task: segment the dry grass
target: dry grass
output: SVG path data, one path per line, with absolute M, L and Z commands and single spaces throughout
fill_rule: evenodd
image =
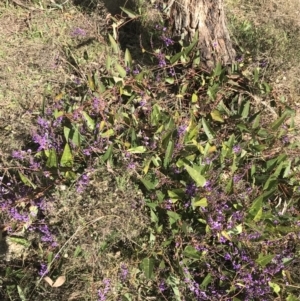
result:
M 67 8 L 64 12 L 57 10 L 38 10 L 31 12 L 16 5 L 1 3 L 0 8 L 0 64 L 1 68 L 0 87 L 0 128 L 4 129 L 6 138 L 0 137 L 0 142 L 3 146 L 2 151 L 9 150 L 16 147 L 17 141 L 22 142 L 17 137 L 31 128 L 32 115 L 41 108 L 44 97 L 49 96 L 54 96 L 73 80 L 74 69 L 69 63 L 65 52 L 66 48 L 70 49 L 79 60 L 78 64 L 83 74 L 89 69 L 96 68 L 103 64 L 105 51 L 103 51 L 103 40 L 99 35 L 96 24 L 90 20 L 74 7 Z M 83 28 L 86 32 L 86 37 L 73 38 L 71 34 L 75 28 Z M 84 51 L 89 51 L 89 61 L 82 59 Z M 13 145 L 9 144 L 14 141 Z
M 247 50 L 256 56 L 253 59 L 258 61 L 262 59 L 268 62 L 268 67 L 265 73 L 266 77 L 272 84 L 274 93 L 279 100 L 284 97 L 292 103 L 300 105 L 300 92 L 299 88 L 300 80 L 300 71 L 299 67 L 300 63 L 300 3 L 298 0 L 282 1 L 268 1 L 230 0 L 226 0 L 227 11 L 231 26 L 231 30 L 233 35 L 245 38 L 247 39 L 238 42 L 247 46 Z M 245 25 L 250 24 L 251 28 L 246 29 L 242 27 L 243 22 Z

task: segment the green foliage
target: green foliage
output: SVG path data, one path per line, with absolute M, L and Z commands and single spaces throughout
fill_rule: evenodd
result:
M 286 280 L 289 270 L 288 263 L 300 255 L 294 249 L 285 247 L 288 241 L 295 245 L 298 239 L 299 181 L 297 166 L 300 160 L 292 155 L 295 145 L 283 141 L 293 129 L 287 121 L 294 114 L 292 109 L 278 110 L 276 119 L 269 113 L 276 109 L 265 105 L 271 88 L 263 79 L 259 67 L 247 74 L 236 63 L 228 69 L 218 63 L 210 74 L 200 68 L 201 57 L 195 46 L 198 41 L 197 35 L 189 45 L 179 43 L 177 52 L 163 45 L 144 54 L 159 64 L 148 67 L 136 64 L 129 50 L 122 56 L 120 47 L 115 36 L 108 35 L 112 55 L 107 57 L 104 74 L 95 72 L 87 75 L 78 87 L 66 87 L 67 93 L 44 105 L 37 123 L 38 130 L 32 137 L 32 150 L 24 152 L 20 151 L 12 156 L 19 168 L 7 168 L 15 180 L 14 185 L 19 185 L 27 194 L 20 202 L 20 212 L 7 211 L 7 215 L 15 213 L 13 227 L 23 228 L 26 235 L 29 227 L 39 223 L 39 217 L 48 214 L 38 203 L 27 207 L 27 199 L 36 200 L 41 195 L 47 199 L 56 193 L 61 196 L 66 186 L 91 201 L 95 198 L 93 182 L 103 183 L 102 174 L 92 179 L 92 174 L 105 167 L 124 192 L 129 184 L 117 174 L 122 169 L 143 191 L 142 201 L 144 211 L 136 205 L 129 215 L 108 230 L 93 226 L 103 218 L 111 215 L 115 222 L 125 209 L 111 208 L 110 212 L 91 221 L 84 220 L 73 236 L 55 252 L 56 245 L 52 243 L 47 252 L 40 246 L 46 267 L 58 279 L 62 272 L 63 260 L 56 262 L 56 255 L 82 231 L 90 227 L 90 235 L 97 243 L 91 255 L 84 245 L 75 245 L 71 253 L 75 261 L 97 256 L 112 257 L 111 264 L 118 260 L 122 268 L 110 269 L 108 264 L 99 275 L 104 279 L 98 293 L 127 300 L 156 298 L 162 300 L 221 300 L 226 297 L 235 300 L 271 300 L 275 295 L 294 301 L 294 294 Z M 149 223 L 136 237 L 132 233 L 131 220 L 138 214 L 147 214 Z M 252 37 L 251 23 L 244 22 L 241 27 L 247 37 Z M 132 20 L 140 16 L 125 8 L 121 9 Z M 26 300 L 26 291 L 16 285 L 19 298 Z M 104 208 L 101 196 L 95 205 L 101 213 Z M 110 203 L 117 205 L 116 191 L 110 197 Z M 120 234 L 127 224 L 129 231 L 120 240 Z M 114 273 L 114 284 L 103 277 Z M 21 238 L 17 242 L 29 247 L 28 240 Z M 82 207 L 75 215 L 75 220 L 81 219 Z M 19 195 L 8 195 L 18 201 Z M 45 235 L 46 228 L 37 228 Z

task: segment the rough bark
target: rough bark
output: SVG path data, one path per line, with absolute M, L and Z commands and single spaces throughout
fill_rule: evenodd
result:
M 201 50 L 202 61 L 210 70 L 219 61 L 224 65 L 232 63 L 235 58 L 235 52 L 232 45 L 227 27 L 226 28 L 223 0 L 169 0 L 169 15 L 171 23 L 173 37 L 178 36 L 185 40 L 191 41 L 197 30 L 199 33 L 199 46 Z

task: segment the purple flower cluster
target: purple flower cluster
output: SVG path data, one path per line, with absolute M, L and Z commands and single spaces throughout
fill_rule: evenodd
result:
M 165 291 L 166 289 L 167 291 L 167 287 L 166 284 L 162 279 L 159 283 L 158 288 L 161 293 Z
M 122 264 L 120 270 L 120 278 L 122 281 L 126 281 L 128 277 L 129 273 L 128 269 L 125 264 Z
M 54 247 L 58 246 L 57 242 L 56 242 L 54 237 L 49 228 L 47 225 L 48 224 L 41 224 L 41 225 L 34 227 L 36 226 L 33 226 L 29 229 L 32 231 L 34 231 L 36 229 L 40 231 L 42 235 L 41 237 L 41 241 L 45 242 L 50 243 L 52 247 Z
M 38 274 L 42 277 L 43 277 L 49 273 L 49 271 L 47 265 L 48 264 L 42 263 L 40 265 L 40 269 Z
M 171 199 L 168 199 L 164 201 L 163 206 L 165 209 L 169 210 L 173 209 L 172 208 L 173 203 Z
M 162 68 L 166 66 L 167 64 L 165 60 L 165 55 L 163 53 L 159 52 L 157 55 L 158 61 L 159 59 L 159 64 L 158 64 L 160 68 Z
M 75 37 L 78 36 L 86 36 L 86 31 L 84 29 L 78 28 L 73 28 L 75 29 L 71 32 L 71 36 Z
M 184 282 L 186 283 L 189 290 L 195 296 L 197 300 L 209 300 L 207 295 L 200 287 L 199 283 L 196 282 L 192 277 L 187 268 L 185 268 L 183 269 L 185 277 Z
M 9 209 L 10 216 L 15 220 L 17 221 L 21 221 L 26 223 L 29 222 L 30 219 L 28 214 L 27 213 L 21 214 L 19 212 L 15 207 L 13 207 Z
M 101 290 L 99 288 L 98 293 L 98 297 L 99 297 L 98 301 L 105 301 L 107 296 L 108 291 L 109 293 L 111 281 L 109 279 L 105 279 L 103 280 L 104 288 L 105 289 Z
M 197 191 L 197 187 L 195 183 L 190 183 L 186 185 L 186 189 L 185 191 L 186 193 L 189 198 L 194 197 Z
M 76 187 L 77 187 L 76 190 L 78 193 L 82 193 L 89 184 L 90 180 L 88 174 L 86 173 L 82 175 L 78 181 Z
M 161 37 L 161 38 L 163 41 L 166 47 L 167 47 L 174 44 L 174 42 L 171 38 L 164 36 Z

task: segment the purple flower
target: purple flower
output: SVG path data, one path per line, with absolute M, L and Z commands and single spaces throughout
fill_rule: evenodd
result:
M 236 174 L 233 176 L 233 182 L 236 183 L 237 183 L 242 179 L 242 175 Z
M 22 160 L 24 159 L 26 153 L 24 152 L 26 151 L 20 151 L 14 150 L 12 153 L 12 157 L 15 159 Z
M 57 118 L 56 119 L 53 123 L 53 127 L 59 127 L 61 125 L 63 118 L 63 116 L 60 116 Z
M 43 136 L 36 133 L 32 136 L 33 141 L 39 145 L 38 151 L 45 150 L 51 148 L 51 144 L 48 138 L 48 133 L 45 133 Z
M 47 265 L 48 264 L 41 263 L 40 266 L 40 270 L 38 274 L 42 277 L 43 277 L 49 273 L 49 271 Z
M 25 215 L 20 214 L 16 208 L 11 208 L 9 211 L 10 214 L 12 218 L 18 221 L 28 222 L 29 221 L 29 217 L 28 214 L 23 214 Z
M 172 202 L 169 198 L 168 200 L 165 200 L 164 203 L 164 208 L 168 210 L 171 210 L 173 202 L 172 204 Z
M 166 47 L 167 47 L 174 44 L 174 41 L 171 39 L 167 37 L 163 36 L 161 37 L 163 41 L 164 42 Z
M 76 85 L 80 85 L 81 83 L 81 79 L 77 77 L 73 80 Z
M 54 238 L 49 229 L 47 225 L 45 223 L 44 225 L 40 225 L 38 228 L 42 234 L 41 241 L 51 243 L 51 246 L 55 247 L 56 245 L 57 247 L 57 244 L 54 239 Z
M 85 149 L 82 151 L 84 155 L 88 156 L 91 155 L 91 151 L 88 147 L 88 149 Z
M 161 280 L 158 286 L 160 292 L 164 292 L 167 288 L 165 282 L 162 280 Z
M 127 167 L 128 169 L 133 170 L 134 170 L 136 166 L 134 162 L 130 162 Z
M 159 67 L 162 68 L 166 66 L 167 64 L 165 60 L 165 57 L 163 53 L 162 55 L 161 51 L 157 56 L 157 57 L 159 61 Z
M 187 128 L 187 126 L 186 125 L 182 125 L 178 127 L 177 131 L 179 136 L 183 135 L 185 132 Z
M 196 187 L 195 183 L 191 183 L 186 186 L 186 191 L 185 191 L 188 196 L 191 197 L 195 196 L 197 189 L 197 185 Z
M 103 290 L 98 289 L 98 297 L 99 297 L 98 301 L 105 301 L 106 299 L 107 293 L 109 292 L 110 288 L 110 281 L 109 279 L 105 279 L 103 280 L 104 286 L 105 286 Z
M 237 57 L 236 58 L 236 62 L 241 63 L 243 60 L 244 59 L 243 56 L 239 56 Z
M 211 181 L 207 180 L 203 187 L 208 191 L 211 191 L 212 189 L 212 185 Z
M 172 68 L 174 67 L 170 68 L 169 73 L 173 78 L 176 74 L 174 68 Z
M 127 77 L 129 75 L 131 71 L 130 67 L 126 66 L 125 70 L 126 72 Z
M 233 147 L 233 152 L 236 154 L 240 153 L 242 149 L 241 149 L 240 145 L 237 145 Z
M 121 272 L 120 277 L 122 281 L 125 281 L 127 278 L 129 273 L 128 269 L 125 264 L 122 264 L 121 267 Z
M 71 35 L 75 37 L 76 36 L 86 36 L 86 31 L 80 28 L 76 28 L 72 31 Z
M 37 121 L 38 125 L 40 125 L 42 128 L 47 129 L 49 128 L 50 122 L 47 120 L 39 116 Z
M 133 74 L 136 75 L 140 73 L 140 72 L 137 68 L 137 67 L 133 70 Z
M 89 176 L 87 174 L 83 174 L 80 178 L 78 182 L 77 183 L 77 187 L 76 191 L 79 193 L 83 192 L 86 187 L 89 183 Z

